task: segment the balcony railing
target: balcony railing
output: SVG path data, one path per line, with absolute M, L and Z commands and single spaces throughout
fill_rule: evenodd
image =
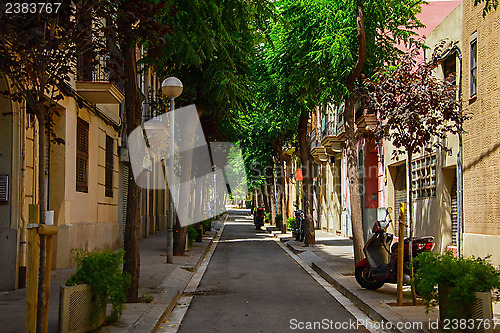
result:
M 110 70 L 108 66 L 109 59 L 109 55 L 100 55 L 96 57 L 93 57 L 87 54 L 83 54 L 78 58 L 77 71 L 77 76 L 76 89 L 78 93 L 90 102 L 94 104 L 120 104 L 124 99 L 123 88 L 122 81 L 116 82 L 110 75 Z
M 81 55 L 78 60 L 78 81 L 103 82 L 110 82 L 110 71 L 107 65 L 109 60 L 109 55 L 99 55 L 94 58 L 89 57 L 85 55 Z
M 318 137 L 317 133 L 318 131 L 316 127 L 315 129 L 313 129 L 309 135 L 310 142 L 311 144 L 310 149 L 312 149 L 318 146 Z
M 168 103 L 166 97 L 154 91 L 150 87 L 148 91 L 148 96 L 143 102 L 143 111 L 142 115 L 143 123 L 166 112 L 168 108 L 167 103 Z
M 326 122 L 324 130 L 322 132 L 322 139 L 327 136 L 336 136 L 337 134 L 337 128 L 335 122 L 336 121 L 329 121 L 327 122 Z

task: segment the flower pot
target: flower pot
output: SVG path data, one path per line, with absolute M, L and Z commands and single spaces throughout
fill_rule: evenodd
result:
M 79 333 L 88 332 L 99 327 L 105 322 L 106 316 L 106 309 L 96 310 L 97 305 L 95 303 L 93 299 L 92 287 L 86 284 L 80 284 L 82 285 L 68 286 L 60 285 L 60 292 L 59 315 L 59 332 L 64 333 Z M 95 321 L 93 317 L 94 311 L 99 311 L 97 315 L 94 315 Z
M 472 305 L 453 303 L 448 300 L 448 295 L 454 288 L 450 287 L 439 285 L 439 315 L 441 328 L 451 332 L 476 333 L 492 333 L 494 324 L 493 319 L 492 299 L 491 292 L 475 292 L 476 298 Z

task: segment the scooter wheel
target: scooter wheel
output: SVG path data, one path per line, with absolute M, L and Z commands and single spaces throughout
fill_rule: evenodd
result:
M 383 286 L 385 282 L 380 282 L 375 280 L 371 275 L 371 269 L 365 266 L 360 266 L 362 267 L 356 267 L 355 270 L 355 277 L 360 286 L 366 289 L 372 290 L 376 290 Z
M 304 229 L 301 229 L 300 234 L 300 242 L 303 242 L 305 237 L 305 233 Z

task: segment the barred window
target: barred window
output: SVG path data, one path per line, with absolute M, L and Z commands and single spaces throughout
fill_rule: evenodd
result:
M 471 98 L 477 95 L 477 37 L 471 40 L 470 45 L 470 96 Z
M 434 197 L 436 196 L 436 154 L 426 156 L 417 159 L 412 162 L 412 191 L 414 199 L 420 199 Z
M 76 191 L 88 193 L 88 147 L 89 123 L 80 118 L 77 118 L 77 131 L 76 154 Z
M 106 150 L 105 155 L 106 153 L 105 170 L 105 197 L 113 197 L 113 169 L 114 147 L 114 141 L 112 137 L 106 135 Z

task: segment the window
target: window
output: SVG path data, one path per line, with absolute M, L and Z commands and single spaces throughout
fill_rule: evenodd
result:
M 412 193 L 414 199 L 420 199 L 434 197 L 436 196 L 436 155 L 434 154 L 419 158 L 412 161 Z
M 89 123 L 80 118 L 77 118 L 77 131 L 76 154 L 76 191 L 88 193 L 88 153 Z
M 105 155 L 106 153 L 105 170 L 105 197 L 113 197 L 113 170 L 114 148 L 114 141 L 112 137 L 106 135 L 106 148 Z
M 445 59 L 443 63 L 443 70 L 444 78 L 449 80 L 453 85 L 456 85 L 456 58 L 455 54 L 452 54 Z
M 477 94 L 477 34 L 473 34 L 473 36 L 471 36 L 470 49 L 470 97 L 472 98 L 476 96 Z

